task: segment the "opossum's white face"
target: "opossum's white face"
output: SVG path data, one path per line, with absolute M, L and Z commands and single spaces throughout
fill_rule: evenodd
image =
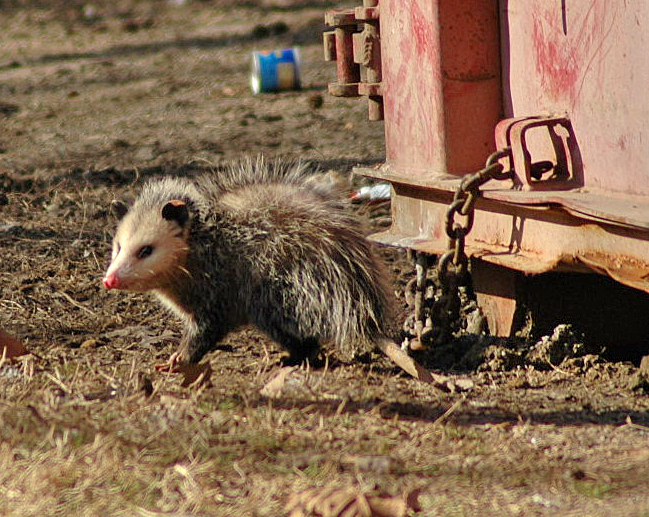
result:
M 127 210 L 124 205 L 114 204 L 114 210 L 121 219 L 113 241 L 112 260 L 103 279 L 103 285 L 108 289 L 121 289 L 135 291 L 145 291 L 153 289 L 162 289 L 180 275 L 189 275 L 186 266 L 188 248 L 187 241 L 189 230 L 187 206 L 182 200 L 171 200 L 158 210 Z

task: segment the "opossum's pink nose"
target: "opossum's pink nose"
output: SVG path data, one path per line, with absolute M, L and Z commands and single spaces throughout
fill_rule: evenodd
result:
M 104 277 L 102 281 L 105 288 L 107 289 L 111 289 L 118 288 L 119 284 L 119 277 L 113 272 L 108 274 Z

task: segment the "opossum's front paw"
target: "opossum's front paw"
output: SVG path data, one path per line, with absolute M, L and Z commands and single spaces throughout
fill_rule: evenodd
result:
M 179 367 L 184 364 L 188 363 L 184 350 L 173 352 L 166 363 L 157 364 L 153 367 L 158 371 L 165 372 L 177 372 Z

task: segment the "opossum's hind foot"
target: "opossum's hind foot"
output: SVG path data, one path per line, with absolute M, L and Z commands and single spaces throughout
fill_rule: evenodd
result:
M 325 366 L 325 360 L 320 357 L 316 354 L 313 356 L 301 356 L 297 357 L 289 354 L 288 356 L 283 356 L 280 360 L 282 366 L 299 366 L 308 362 L 308 365 L 312 368 L 321 368 Z
M 157 371 L 166 372 L 177 372 L 179 367 L 184 364 L 188 362 L 185 351 L 184 349 L 175 352 L 171 355 L 166 363 L 162 363 L 154 365 L 154 367 Z
M 298 366 L 308 361 L 311 366 L 315 367 L 319 367 L 318 360 L 319 344 L 317 339 L 313 338 L 308 338 L 304 340 L 300 340 L 292 337 L 284 337 L 280 342 L 284 348 L 289 351 L 289 355 L 281 359 L 283 366 Z

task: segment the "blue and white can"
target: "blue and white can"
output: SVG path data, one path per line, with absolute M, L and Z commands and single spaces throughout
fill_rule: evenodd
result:
M 301 85 L 300 76 L 300 53 L 297 47 L 273 51 L 254 51 L 252 55 L 252 62 L 251 85 L 253 93 L 257 94 L 261 92 L 274 92 L 284 90 L 289 90 L 300 89 Z

